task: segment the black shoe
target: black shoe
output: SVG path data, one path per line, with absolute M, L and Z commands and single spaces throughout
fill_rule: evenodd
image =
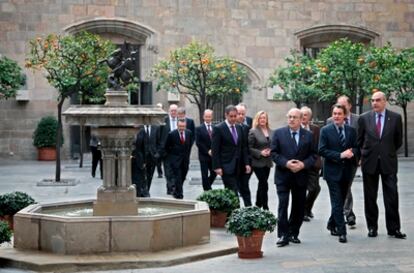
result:
M 173 193 L 173 191 L 171 190 L 167 190 L 167 195 L 172 195 Z
M 347 241 L 346 235 L 339 235 L 339 237 L 338 241 L 341 243 L 346 243 Z
M 277 241 L 276 245 L 277 243 L 278 247 L 283 247 L 289 244 L 289 240 L 287 236 L 283 236 Z
M 329 233 L 333 236 L 339 236 L 339 233 L 337 232 L 335 227 L 327 227 L 327 229 L 331 232 Z
M 297 237 L 299 236 L 290 236 L 289 238 L 289 242 L 295 243 L 296 244 L 300 244 L 301 242 L 299 238 Z
M 92 177 L 95 178 L 95 173 L 92 173 Z
M 313 218 L 314 218 L 314 214 L 311 212 L 310 211 L 307 215 L 308 217 Z
M 393 232 L 388 232 L 388 235 L 398 239 L 406 239 L 406 234 L 405 234 L 398 230 L 397 230 Z
M 351 227 L 356 225 L 356 221 L 355 216 L 349 216 L 347 219 L 347 224 Z
M 373 229 L 369 229 L 368 236 L 369 237 L 377 237 L 378 233 L 377 234 L 377 230 Z
M 303 219 L 303 221 L 308 222 L 310 222 L 311 218 L 307 215 L 305 215 Z
M 158 178 L 163 178 L 163 175 L 160 175 L 159 173 Z

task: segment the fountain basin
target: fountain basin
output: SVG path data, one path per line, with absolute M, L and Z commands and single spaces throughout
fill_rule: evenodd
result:
M 76 210 L 87 207 L 92 207 L 95 200 L 90 200 L 44 204 L 34 204 L 18 212 L 14 217 L 15 226 L 14 235 L 14 247 L 18 249 L 45 251 L 60 254 L 86 254 L 135 251 L 152 252 L 174 248 L 206 243 L 210 241 L 210 212 L 207 204 L 203 202 L 184 200 L 176 200 L 160 198 L 138 198 L 139 207 L 154 207 L 167 208 L 162 213 L 151 215 L 125 216 L 65 216 L 50 213 L 65 210 Z

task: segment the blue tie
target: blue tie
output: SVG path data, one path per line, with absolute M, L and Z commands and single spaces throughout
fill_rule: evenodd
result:
M 345 138 L 343 131 L 343 127 L 339 127 L 338 130 L 339 128 L 339 136 L 341 144 L 344 148 L 346 147 L 346 143 Z

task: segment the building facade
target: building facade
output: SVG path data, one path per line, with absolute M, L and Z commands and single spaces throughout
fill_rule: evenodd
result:
M 162 103 L 167 107 L 170 102 L 186 106 L 188 115 L 199 121 L 197 108 L 182 97 L 155 90 L 155 84 L 147 77 L 151 68 L 158 60 L 168 56 L 170 50 L 183 46 L 193 39 L 207 42 L 215 48 L 217 55 L 233 57 L 248 70 L 249 91 L 244 96 L 242 101 L 248 105 L 248 113 L 252 116 L 259 110 L 269 111 L 271 126 L 275 128 L 285 123 L 285 112 L 294 105 L 289 102 L 273 100 L 273 95 L 277 88 L 267 88 L 267 79 L 276 67 L 284 64 L 284 59 L 292 49 L 311 52 L 338 38 L 347 37 L 352 40 L 375 44 L 380 46 L 389 41 L 397 48 L 413 47 L 414 43 L 414 0 L 408 0 L 258 0 L 252 1 L 242 0 L 10 0 L 0 2 L 0 53 L 19 62 L 23 67 L 29 40 L 49 33 L 72 34 L 84 30 L 99 34 L 117 44 L 121 44 L 126 41 L 138 47 L 140 52 L 139 76 L 146 84 L 145 89 L 152 94 L 144 99 L 145 93 L 135 99 L 139 102 Z M 0 102 L 0 157 L 13 157 L 25 159 L 36 159 L 36 151 L 32 143 L 32 135 L 37 123 L 43 116 L 56 113 L 56 91 L 49 86 L 42 72 L 34 73 L 26 69 L 27 83 L 15 99 Z M 64 156 L 71 157 L 75 139 L 70 136 L 70 128 L 64 125 L 65 137 Z M 409 147 L 414 146 L 414 130 L 409 130 Z M 409 121 L 414 119 L 414 106 L 409 105 Z

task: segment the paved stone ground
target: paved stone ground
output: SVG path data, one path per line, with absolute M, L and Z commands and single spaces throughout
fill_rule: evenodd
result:
M 266 234 L 263 249 L 265 258 L 253 260 L 240 260 L 235 254 L 212 259 L 169 267 L 146 269 L 107 271 L 100 272 L 141 272 L 145 273 L 178 272 L 182 273 L 193 272 L 339 272 L 414 272 L 414 196 L 413 175 L 414 159 L 400 159 L 399 177 L 400 209 L 402 229 L 408 236 L 408 240 L 400 240 L 388 237 L 386 234 L 382 193 L 380 189 L 378 202 L 380 210 L 379 233 L 378 238 L 368 238 L 363 211 L 363 199 L 361 178 L 356 178 L 353 186 L 354 200 L 354 209 L 357 216 L 357 223 L 356 228 L 348 231 L 348 244 L 339 244 L 337 238 L 329 235 L 325 227 L 330 211 L 329 198 L 326 183 L 321 179 L 322 190 L 314 208 L 315 218 L 309 223 L 304 223 L 300 236 L 302 243 L 281 248 L 276 247 L 276 233 Z M 90 177 L 90 164 L 86 164 L 85 168 L 79 169 L 75 161 L 67 161 L 62 164 L 62 178 L 77 178 L 81 180 L 80 184 L 72 187 L 36 187 L 36 182 L 43 178 L 52 178 L 54 174 L 54 163 L 31 161 L 13 161 L 0 159 L 0 193 L 18 190 L 27 192 L 39 202 L 49 202 L 95 198 L 96 190 L 102 180 Z M 184 184 L 184 197 L 190 199 L 194 198 L 202 192 L 201 182 L 193 180 Z M 155 178 L 151 190 L 152 196 L 167 197 L 165 190 L 165 180 Z M 272 177 L 269 188 L 270 207 L 272 211 L 276 213 L 277 203 L 275 188 Z M 0 272 L 10 273 L 30 272 L 11 268 L 0 268 Z M 253 193 L 257 187 L 257 180 L 253 174 L 250 184 Z M 199 170 L 190 170 L 189 177 L 200 178 Z M 222 187 L 221 182 L 213 187 Z

